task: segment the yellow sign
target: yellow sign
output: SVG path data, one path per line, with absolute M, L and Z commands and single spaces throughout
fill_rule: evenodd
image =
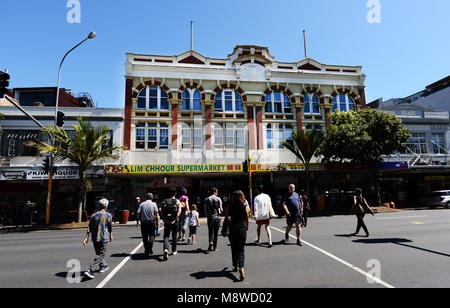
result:
M 243 168 L 242 164 L 220 164 L 208 165 L 203 165 L 105 165 L 105 173 L 108 174 L 162 174 L 185 173 L 239 173 L 243 173 Z

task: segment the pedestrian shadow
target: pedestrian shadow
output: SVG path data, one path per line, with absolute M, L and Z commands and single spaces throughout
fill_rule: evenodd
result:
M 356 235 L 352 234 L 335 234 L 336 237 L 340 237 L 347 238 L 353 237 Z
M 382 238 L 380 239 L 364 239 L 354 240 L 353 242 L 357 243 L 370 244 L 381 244 L 390 243 L 398 245 L 405 247 L 411 248 L 430 253 L 446 257 L 450 257 L 450 254 L 448 254 L 416 246 L 404 243 L 410 243 L 414 242 L 408 239 L 396 238 Z
M 69 275 L 74 278 L 75 277 L 80 277 L 80 283 L 87 282 L 85 281 L 89 281 L 92 279 L 88 279 L 84 274 L 84 272 L 75 273 L 73 272 L 58 272 L 60 273 L 56 273 L 55 276 L 60 278 L 67 279 L 68 275 Z M 76 275 L 77 274 L 79 275 Z
M 229 269 L 226 267 L 220 271 L 212 271 L 208 272 L 204 271 L 197 272 L 190 275 L 191 276 L 199 280 L 201 279 L 210 278 L 227 278 L 231 280 L 236 283 L 241 281 L 234 275 L 232 271 L 226 269 Z
M 178 252 L 181 254 L 203 254 L 208 255 L 209 253 L 208 251 L 201 248 L 198 248 L 194 250 L 179 250 Z
M 138 253 L 131 256 L 129 255 L 131 254 L 123 253 L 115 253 L 117 254 L 113 254 L 109 257 L 116 258 L 124 258 L 129 257 L 134 261 L 154 260 L 158 261 L 159 262 L 164 262 L 163 258 L 162 260 L 163 255 L 162 254 L 158 255 L 154 255 L 146 256 L 145 253 Z

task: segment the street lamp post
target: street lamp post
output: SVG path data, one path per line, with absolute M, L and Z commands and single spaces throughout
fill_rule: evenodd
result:
M 86 41 L 92 39 L 96 37 L 96 32 L 90 32 L 87 38 L 86 38 L 67 52 L 64 56 L 59 66 L 58 75 L 57 92 L 54 124 L 57 125 L 58 113 L 59 103 L 60 81 L 61 69 L 65 59 L 70 53 Z M 53 178 L 53 168 L 54 164 L 53 153 L 51 153 L 50 159 L 49 178 L 48 189 L 48 193 L 46 209 L 46 224 L 48 225 L 50 221 L 50 212 L 51 198 L 51 194 Z M 54 141 L 52 139 L 52 145 L 54 145 Z
M 57 116 L 59 105 L 59 99 L 60 81 L 61 69 L 65 59 L 70 53 L 82 44 L 89 39 L 92 39 L 96 37 L 96 33 L 95 32 L 91 32 L 88 36 L 87 38 L 86 38 L 70 50 L 65 54 L 60 64 L 58 74 L 57 93 L 56 101 L 55 118 L 55 126 L 57 122 Z

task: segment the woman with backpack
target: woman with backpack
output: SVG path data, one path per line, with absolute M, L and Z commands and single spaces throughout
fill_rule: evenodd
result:
M 355 190 L 354 203 L 353 201 L 352 211 L 356 214 L 358 223 L 357 222 L 357 227 L 356 232 L 352 235 L 358 235 L 360 231 L 361 227 L 362 227 L 366 234 L 366 238 L 370 236 L 370 234 L 364 220 L 366 213 L 371 213 L 372 216 L 376 215 L 375 214 L 371 208 L 369 206 L 366 200 L 362 195 L 362 190 L 358 188 Z

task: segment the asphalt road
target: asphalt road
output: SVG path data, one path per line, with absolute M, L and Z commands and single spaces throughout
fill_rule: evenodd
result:
M 68 283 L 67 276 L 74 277 L 87 269 L 94 256 L 92 244 L 87 247 L 81 246 L 85 230 L 52 231 L 8 234 L 0 234 L 0 288 L 14 287 L 25 288 L 43 287 L 62 288 L 115 288 L 119 287 L 172 288 L 310 288 L 318 287 L 375 288 L 450 287 L 450 210 L 434 210 L 381 214 L 366 217 L 366 222 L 371 232 L 371 238 L 349 236 L 355 230 L 356 218 L 352 216 L 339 216 L 310 218 L 309 223 L 303 234 L 305 246 L 298 248 L 293 237 L 289 245 L 280 243 L 284 236 L 285 219 L 272 220 L 272 230 L 274 247 L 269 250 L 264 243 L 266 236 L 263 229 L 262 245 L 253 244 L 256 234 L 256 225 L 252 222 L 248 234 L 246 252 L 246 267 L 247 279 L 243 282 L 238 281 L 238 274 L 231 273 L 231 251 L 226 238 L 219 237 L 219 252 L 207 252 L 207 227 L 205 223 L 200 227 L 197 246 L 179 244 L 178 256 L 170 256 L 168 261 L 162 262 L 162 238 L 158 237 L 154 248 L 155 256 L 148 259 L 144 257 L 140 239 L 140 229 L 133 226 L 114 228 L 114 241 L 108 246 L 107 259 L 111 269 L 105 273 L 97 273 L 94 280 L 81 279 L 80 283 Z M 69 260 L 79 260 L 80 269 L 67 264 Z M 371 283 L 367 280 L 374 273 L 379 273 L 377 281 Z

